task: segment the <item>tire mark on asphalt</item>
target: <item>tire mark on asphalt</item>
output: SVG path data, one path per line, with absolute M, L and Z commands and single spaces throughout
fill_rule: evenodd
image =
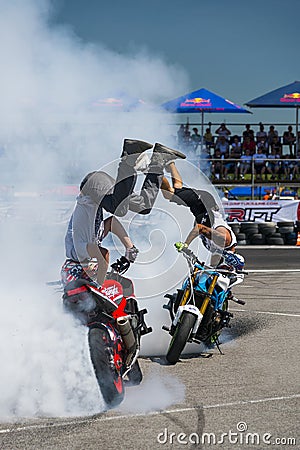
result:
M 194 407 L 179 408 L 168 410 L 153 411 L 146 413 L 140 413 L 124 415 L 115 415 L 107 417 L 102 416 L 100 417 L 93 417 L 76 420 L 60 422 L 48 424 L 39 424 L 27 425 L 16 427 L 0 429 L 0 434 L 5 434 L 9 433 L 26 431 L 36 429 L 42 429 L 71 426 L 76 426 L 84 424 L 91 424 L 97 422 L 101 422 L 125 419 L 131 419 L 137 417 L 164 415 L 169 415 L 199 410 L 199 406 L 192 406 Z M 242 400 L 231 402 L 208 405 L 203 405 L 200 409 L 207 410 L 211 409 L 224 408 L 234 406 L 243 406 L 270 402 L 294 400 L 295 399 L 300 398 L 300 393 L 298 394 L 294 394 L 276 397 L 270 397 L 259 399 L 254 399 Z M 201 426 L 202 414 L 199 415 L 200 426 Z

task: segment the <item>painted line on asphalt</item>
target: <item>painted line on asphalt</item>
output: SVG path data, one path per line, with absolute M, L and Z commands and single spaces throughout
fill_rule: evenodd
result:
M 253 310 L 239 309 L 231 308 L 230 311 L 235 312 L 249 312 L 259 314 L 266 314 L 279 316 L 296 317 L 300 317 L 300 314 L 294 313 L 293 314 L 289 313 L 272 312 L 268 311 L 259 311 Z
M 21 427 L 13 427 L 4 429 L 0 429 L 0 434 L 5 434 L 32 430 L 52 428 L 72 426 L 87 424 L 92 424 L 96 422 L 101 422 L 125 419 L 129 419 L 137 417 L 156 416 L 162 414 L 174 414 L 195 411 L 201 409 L 205 410 L 230 407 L 233 406 L 239 406 L 257 404 L 275 401 L 282 401 L 300 398 L 300 394 L 293 394 L 288 396 L 273 397 L 251 400 L 242 400 L 233 402 L 212 404 L 213 405 L 200 405 L 197 407 L 180 408 L 167 410 L 162 410 L 145 413 L 126 414 L 107 417 L 97 417 L 55 423 L 47 424 L 26 425 Z
M 249 273 L 285 273 L 290 272 L 291 274 L 295 272 L 300 272 L 300 269 L 296 269 L 290 268 L 292 269 L 250 269 L 246 271 Z

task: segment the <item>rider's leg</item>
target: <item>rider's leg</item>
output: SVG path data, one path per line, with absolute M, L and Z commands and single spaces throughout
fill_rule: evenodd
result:
M 101 202 L 101 206 L 106 210 L 118 216 L 123 216 L 127 213 L 129 206 L 129 199 L 133 192 L 136 183 L 137 175 L 135 167 L 137 160 L 143 152 L 151 148 L 153 145 L 143 141 L 135 140 L 125 139 L 123 145 L 123 150 L 121 156 L 121 160 L 119 164 L 117 176 L 112 192 L 106 195 Z
M 130 209 L 141 214 L 149 214 L 154 204 L 163 181 L 163 169 L 169 165 L 175 166 L 173 161 L 177 158 L 184 159 L 186 156 L 182 153 L 176 150 L 171 149 L 161 144 L 155 143 L 154 149 L 146 177 L 139 195 L 133 194 L 130 199 Z M 175 168 L 177 173 L 178 173 L 177 169 Z
M 163 174 L 163 167 L 159 164 L 153 163 L 153 158 L 152 158 L 143 184 L 141 190 L 139 194 L 134 193 L 130 196 L 129 203 L 129 208 L 130 210 L 139 214 L 149 214 L 156 200 L 162 182 Z
M 167 178 L 166 177 L 162 177 L 161 189 L 162 195 L 163 195 L 165 199 L 170 200 L 172 197 L 174 193 L 174 188 L 172 187 L 171 186 Z
M 172 161 L 165 167 L 166 171 L 170 173 L 171 175 L 173 188 L 176 189 L 181 189 L 183 185 L 182 177 L 181 176 L 176 166 L 174 161 Z
M 97 260 L 98 265 L 97 274 L 97 281 L 99 285 L 102 285 L 104 281 L 108 269 L 109 261 L 109 252 L 106 248 L 98 247 L 98 245 L 94 243 L 88 243 L 87 246 L 87 251 L 90 257 L 92 258 L 96 258 Z

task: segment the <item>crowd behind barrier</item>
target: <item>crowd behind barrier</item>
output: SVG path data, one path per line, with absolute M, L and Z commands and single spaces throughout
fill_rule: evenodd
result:
M 270 125 L 266 132 L 264 124 L 260 123 L 255 131 L 248 123 L 239 134 L 233 134 L 224 122 L 213 131 L 210 122 L 202 138 L 197 127 L 193 127 L 191 133 L 189 124 L 179 126 L 176 138 L 177 147 L 182 151 L 214 181 L 233 180 L 237 182 L 241 182 L 254 179 L 256 181 L 300 181 L 300 130 L 296 135 L 293 130 L 293 125 L 288 125 L 281 135 L 274 125 Z

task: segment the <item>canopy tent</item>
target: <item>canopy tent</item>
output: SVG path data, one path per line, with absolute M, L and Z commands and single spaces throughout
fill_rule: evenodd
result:
M 107 97 L 100 97 L 92 100 L 91 103 L 92 107 L 96 108 L 102 111 L 106 111 L 113 112 L 111 111 L 129 112 L 141 106 L 145 105 L 145 102 L 141 99 L 131 96 L 123 92 L 116 93 L 118 94 Z
M 164 103 L 160 106 L 166 110 L 173 113 L 201 113 L 201 147 L 203 147 L 203 137 L 204 117 L 204 113 L 251 113 L 251 112 L 240 106 L 206 89 L 202 88 L 202 89 L 189 93 L 170 101 Z
M 298 151 L 299 147 L 298 133 L 299 123 L 300 94 L 300 81 L 296 81 L 292 83 L 269 92 L 246 103 L 246 106 L 253 108 L 295 108 L 296 112 L 296 151 Z

